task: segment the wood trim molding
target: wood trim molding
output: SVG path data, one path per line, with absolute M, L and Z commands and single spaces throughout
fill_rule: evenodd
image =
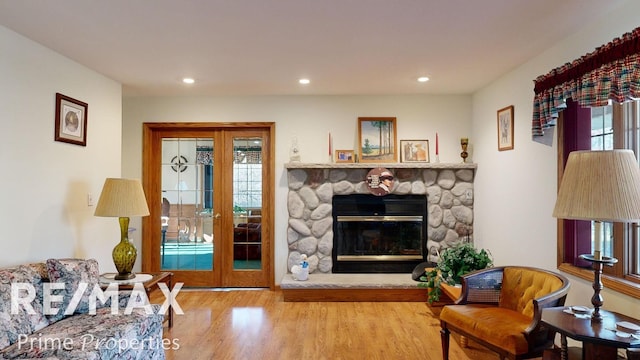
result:
M 606 274 L 602 274 L 602 284 L 607 288 L 637 299 L 640 299 L 640 285 L 633 282 L 609 276 Z M 558 266 L 558 270 L 590 282 L 593 282 L 594 277 L 593 270 L 586 268 L 582 268 L 574 266 L 568 263 L 562 263 Z

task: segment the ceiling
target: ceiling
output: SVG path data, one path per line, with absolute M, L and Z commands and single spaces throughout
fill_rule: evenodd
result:
M 278 0 L 0 0 L 0 24 L 122 84 L 124 96 L 172 96 L 334 94 L 470 94 L 595 20 L 630 0 Z M 181 84 L 182 77 L 193 77 L 197 82 L 192 85 Z M 297 81 L 303 77 L 311 79 L 310 85 L 300 85 Z M 418 76 L 428 76 L 431 80 L 425 83 L 416 82 Z

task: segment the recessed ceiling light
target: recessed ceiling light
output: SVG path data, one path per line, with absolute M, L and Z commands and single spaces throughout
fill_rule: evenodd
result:
M 305 85 L 310 83 L 310 80 L 305 78 L 301 78 L 303 79 L 299 79 L 299 83 Z
M 420 77 L 416 80 L 419 82 L 425 82 L 429 81 L 429 78 L 425 76 L 421 77 Z
M 187 84 L 191 84 L 195 83 L 195 80 L 192 78 L 183 78 L 183 83 Z

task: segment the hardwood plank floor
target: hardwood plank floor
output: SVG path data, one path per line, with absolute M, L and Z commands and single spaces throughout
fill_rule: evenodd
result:
M 330 360 L 349 359 L 410 359 L 441 360 L 440 328 L 436 313 L 438 308 L 430 308 L 426 303 L 416 302 L 284 302 L 282 292 L 265 290 L 243 290 L 223 291 L 201 290 L 181 290 L 177 299 L 185 314 L 174 316 L 174 328 L 168 328 L 165 322 L 164 338 L 179 345 L 178 349 L 165 351 L 167 360 L 192 359 L 326 359 Z M 473 343 L 468 348 L 460 349 L 458 336 L 453 335 L 450 348 L 450 360 L 498 360 L 497 355 Z M 164 300 L 162 293 L 155 292 L 151 302 Z

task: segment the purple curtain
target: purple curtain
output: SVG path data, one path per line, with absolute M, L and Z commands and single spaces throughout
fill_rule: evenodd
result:
M 584 107 L 594 107 L 607 105 L 609 99 L 619 103 L 640 97 L 640 27 L 598 48 L 593 52 L 553 70 L 547 74 L 539 76 L 535 81 L 532 127 L 532 136 L 542 136 L 545 129 L 554 125 L 559 112 L 566 107 L 565 100 L 570 98 Z

